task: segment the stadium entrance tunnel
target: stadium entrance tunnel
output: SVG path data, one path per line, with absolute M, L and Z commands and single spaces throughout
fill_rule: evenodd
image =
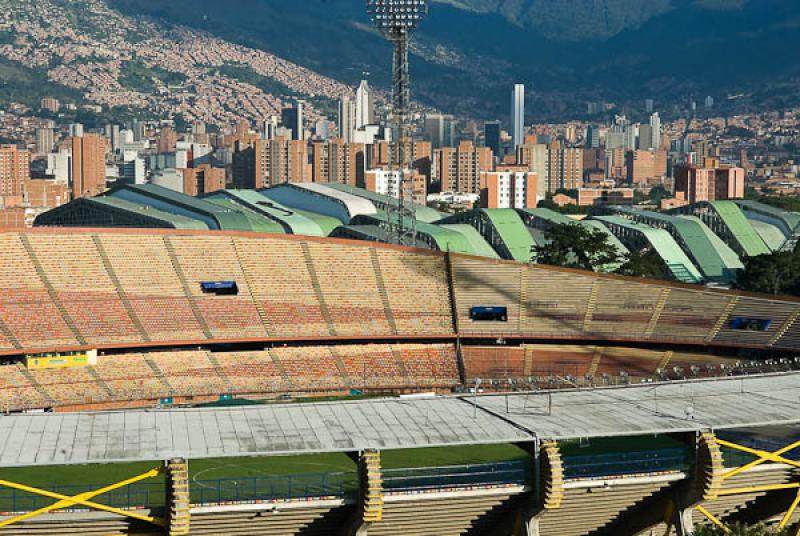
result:
M 540 440 L 516 445 L 482 445 L 425 449 L 350 452 L 281 457 L 194 460 L 172 459 L 157 467 L 92 491 L 73 492 L 40 484 L 43 473 L 24 468 L 3 470 L 10 480 L 0 481 L 0 511 L 13 512 L 0 519 L 0 534 L 19 535 L 58 534 L 83 529 L 82 534 L 139 533 L 179 535 L 192 534 L 306 535 L 323 533 L 359 535 L 438 534 L 529 536 L 635 536 L 647 534 L 688 535 L 700 524 L 715 524 L 725 529 L 737 522 L 769 522 L 781 528 L 798 527 L 800 497 L 800 431 L 773 427 L 715 434 L 710 432 L 562 440 Z M 98 466 L 104 475 L 131 473 L 134 466 Z M 76 472 L 92 483 L 95 469 L 85 465 Z M 301 468 L 308 472 L 290 473 Z

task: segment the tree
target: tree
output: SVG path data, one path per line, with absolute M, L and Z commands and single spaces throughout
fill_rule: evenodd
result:
M 776 252 L 744 259 L 744 269 L 739 272 L 736 282 L 738 287 L 743 290 L 777 295 L 782 294 L 796 295 L 800 294 L 800 254 L 796 252 Z
M 550 242 L 543 246 L 534 246 L 531 251 L 534 261 L 542 264 L 593 271 L 597 270 L 603 267 L 618 265 L 622 262 L 619 253 L 603 231 L 578 224 L 569 223 L 554 225 L 545 232 L 545 237 Z
M 633 251 L 626 256 L 623 264 L 617 269 L 615 273 L 626 276 L 647 278 L 652 279 L 668 279 L 669 277 L 666 266 L 661 258 L 651 253 L 643 254 L 637 251 Z
M 672 197 L 671 193 L 667 189 L 660 185 L 659 185 L 652 188 L 649 193 L 649 198 L 653 203 L 659 204 L 663 198 L 664 199 Z

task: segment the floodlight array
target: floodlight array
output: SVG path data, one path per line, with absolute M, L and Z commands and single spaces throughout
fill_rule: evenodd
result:
M 428 0 L 367 0 L 367 11 L 374 24 L 381 32 L 388 33 L 403 31 L 410 33 L 414 31 L 423 18 L 428 14 Z

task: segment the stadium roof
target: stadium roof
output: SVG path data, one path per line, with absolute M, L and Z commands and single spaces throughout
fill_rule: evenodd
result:
M 383 450 L 524 442 L 540 439 L 566 439 L 627 436 L 796 424 L 800 421 L 800 373 L 781 374 L 591 389 L 502 395 L 368 400 L 363 401 L 161 410 L 138 410 L 111 412 L 20 414 L 0 417 L 0 467 L 12 467 L 161 460 L 179 456 L 191 459 L 358 451 L 370 448 Z
M 283 183 L 267 189 L 260 190 L 261 194 L 292 208 L 310 211 L 328 216 L 337 218 L 342 224 L 350 224 L 355 216 L 376 214 L 377 209 L 372 202 L 364 198 L 317 183 Z
M 298 235 L 313 236 L 327 236 L 326 232 L 312 219 L 302 214 L 298 211 L 284 206 L 264 196 L 256 190 L 221 190 L 205 196 L 205 200 L 219 199 L 225 197 L 262 215 L 266 218 L 276 222 L 283 227 L 284 232 Z M 334 224 L 338 225 L 338 220 L 334 220 Z M 334 219 L 320 216 L 319 218 Z
M 254 231 L 249 219 L 242 211 L 218 206 L 212 203 L 165 188 L 147 183 L 146 185 L 125 185 L 111 190 L 102 196 L 126 200 L 139 205 L 144 205 L 164 211 L 204 221 L 209 227 L 222 230 L 245 231 Z
M 732 201 L 714 201 L 709 203 L 711 207 L 715 210 L 741 248 L 748 256 L 754 256 L 770 253 L 770 250 L 745 216 L 737 204 Z
M 656 227 L 663 226 L 670 230 L 674 237 L 678 238 L 691 257 L 694 263 L 708 279 L 724 282 L 729 282 L 736 278 L 736 270 L 744 268 L 742 264 L 730 248 L 714 235 L 700 219 L 692 216 L 686 216 L 680 217 L 656 212 L 639 210 L 629 207 L 617 206 L 612 209 L 620 214 L 631 217 L 635 221 Z
M 605 223 L 639 235 L 647 241 L 662 259 L 677 280 L 687 283 L 699 283 L 704 278 L 667 230 L 653 228 L 646 225 L 637 223 L 618 216 L 598 216 L 595 218 Z
M 397 205 L 397 200 L 389 196 L 370 191 L 365 189 L 353 187 L 345 184 L 331 183 L 325 183 L 326 187 L 331 188 L 357 196 L 369 200 L 379 209 L 385 209 L 387 205 Z M 446 215 L 433 209 L 419 204 L 413 204 L 416 214 L 417 220 L 427 223 L 434 223 L 442 218 Z
M 207 201 L 224 208 L 241 212 L 247 219 L 253 231 L 260 232 L 280 234 L 285 232 L 284 227 L 280 224 L 252 210 L 245 206 L 240 204 L 229 198 L 206 199 Z
M 554 224 L 574 224 L 578 223 L 576 220 L 572 219 L 565 215 L 551 209 L 543 208 L 530 208 L 526 209 L 517 209 L 520 213 L 529 215 L 536 218 L 540 218 Z
M 427 244 L 431 247 L 438 250 L 492 258 L 496 259 L 498 256 L 488 243 L 472 227 L 467 225 L 474 232 L 467 234 L 462 225 L 438 225 L 418 221 L 416 224 L 417 240 Z M 357 226 L 368 225 L 385 225 L 389 217 L 384 210 L 379 210 L 374 214 L 357 216 L 352 223 Z
M 510 251 L 513 259 L 522 262 L 529 262 L 531 257 L 531 249 L 535 244 L 534 239 L 522 221 L 519 215 L 514 209 L 482 209 L 482 212 L 487 216 Z
M 771 251 L 779 251 L 782 247 L 786 240 L 786 237 L 780 229 L 774 225 L 763 221 L 753 219 L 749 221 L 763 241 Z
M 794 212 L 786 211 L 770 205 L 749 200 L 735 200 L 734 202 L 744 210 L 746 215 L 749 213 L 756 213 L 774 221 L 781 227 L 781 230 L 787 238 L 791 237 L 800 225 L 800 214 Z

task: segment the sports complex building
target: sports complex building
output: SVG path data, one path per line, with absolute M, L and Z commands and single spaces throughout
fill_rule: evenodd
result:
M 800 521 L 800 358 L 800 301 L 689 285 L 567 270 L 480 256 L 318 236 L 191 228 L 45 228 L 0 233 L 0 534 L 463 535 L 623 536 L 692 533 L 694 525 L 762 521 L 796 530 Z M 205 215 L 209 223 L 232 214 Z
M 589 217 L 579 222 L 550 209 L 478 209 L 448 216 L 428 207 L 413 205 L 416 216 L 416 243 L 420 248 L 529 263 L 534 246 L 544 247 L 548 244 L 547 231 L 555 225 L 575 223 L 603 233 L 621 256 L 633 251 L 649 252 L 662 261 L 667 275 L 675 281 L 692 284 L 730 285 L 748 257 L 779 251 L 793 250 L 800 235 L 800 215 L 752 201 L 737 200 L 704 202 L 663 213 L 618 206 L 605 207 L 603 215 Z M 34 225 L 45 227 L 100 227 L 238 231 L 352 239 L 383 243 L 389 242 L 387 228 L 392 223 L 387 208 L 393 201 L 389 197 L 346 185 L 313 183 L 286 183 L 258 190 L 222 190 L 197 198 L 154 185 L 122 185 L 93 198 L 81 198 L 39 216 Z M 596 267 L 600 272 L 618 267 Z

